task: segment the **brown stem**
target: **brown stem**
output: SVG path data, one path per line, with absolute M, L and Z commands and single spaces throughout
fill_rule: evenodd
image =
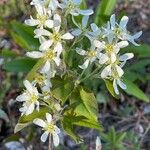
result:
M 52 137 L 50 133 L 49 137 L 48 150 L 52 150 Z

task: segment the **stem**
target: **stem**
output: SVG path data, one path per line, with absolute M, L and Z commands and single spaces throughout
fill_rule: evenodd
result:
M 96 68 L 91 74 L 80 80 L 80 82 L 82 82 L 86 80 L 97 73 L 97 70 L 98 72 L 101 67 L 100 66 Z
M 50 133 L 49 137 L 48 150 L 52 150 L 52 137 Z

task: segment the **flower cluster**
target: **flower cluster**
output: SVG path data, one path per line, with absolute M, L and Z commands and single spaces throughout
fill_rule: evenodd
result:
M 28 115 L 32 114 L 35 110 L 39 111 L 41 105 L 48 105 L 51 109 L 51 114 L 46 113 L 46 119 L 44 122 L 42 119 L 38 118 L 33 121 L 33 123 L 43 128 L 44 132 L 41 137 L 41 141 L 45 142 L 49 134 L 53 135 L 53 142 L 56 147 L 59 143 L 59 137 L 60 129 L 56 125 L 59 116 L 62 110 L 58 100 L 54 99 L 51 95 L 51 90 L 52 86 L 51 79 L 57 74 L 57 70 L 64 63 L 62 54 L 65 50 L 67 44 L 72 42 L 74 40 L 72 48 L 75 49 L 78 54 L 84 56 L 84 61 L 83 65 L 78 65 L 83 71 L 88 68 L 89 64 L 95 63 L 95 66 L 100 68 L 99 73 L 99 77 L 105 80 L 107 79 L 113 81 L 113 86 L 116 94 L 119 94 L 118 85 L 124 90 L 126 86 L 122 81 L 122 77 L 124 73 L 123 68 L 127 60 L 131 59 L 134 55 L 132 53 L 120 54 L 121 49 L 126 47 L 131 43 L 138 45 L 135 41 L 135 39 L 139 38 L 142 33 L 142 31 L 132 36 L 128 30 L 126 26 L 128 21 L 128 17 L 124 16 L 121 20 L 119 24 L 115 21 L 115 15 L 111 16 L 110 20 L 105 27 L 100 28 L 94 23 L 88 25 L 89 16 L 93 14 L 93 10 L 84 10 L 80 8 L 81 0 L 61 0 L 61 2 L 57 0 L 32 0 L 31 5 L 35 6 L 36 12 L 36 16 L 30 18 L 25 21 L 27 25 L 36 27 L 35 32 L 35 38 L 39 38 L 40 46 L 38 51 L 27 52 L 26 56 L 37 59 L 42 59 L 44 63 L 41 67 L 36 74 L 35 78 L 31 81 L 25 80 L 24 85 L 26 89 L 23 93 L 16 98 L 16 100 L 23 103 L 23 105 L 20 109 L 21 115 Z M 85 37 L 90 41 L 91 45 L 89 49 L 85 50 L 79 47 L 74 47 L 77 41 L 81 40 Z M 72 21 L 77 28 L 68 30 L 68 26 L 67 17 L 71 15 Z M 76 17 L 80 15 L 82 18 L 82 23 L 77 22 Z
M 106 27 L 99 28 L 96 24 L 92 23 L 90 26 L 90 30 L 87 26 L 88 21 L 88 17 L 83 17 L 82 21 L 82 25 L 77 25 L 78 29 L 76 29 L 71 33 L 75 36 L 83 35 L 87 37 L 91 43 L 91 47 L 87 50 L 84 50 L 80 48 L 76 48 L 77 53 L 80 55 L 84 56 L 85 60 L 84 64 L 78 66 L 82 69 L 84 69 L 88 68 L 89 64 L 93 63 L 94 62 L 100 66 L 102 70 L 100 73 L 100 77 L 105 80 L 109 80 L 113 81 L 113 85 L 115 93 L 118 95 L 119 93 L 118 86 L 123 89 L 126 89 L 126 85 L 122 82 L 122 78 L 124 74 L 123 67 L 126 64 L 127 60 L 128 60 L 134 57 L 134 53 L 129 53 L 121 54 L 121 49 L 127 47 L 129 44 L 129 42 L 135 45 L 135 46 L 139 46 L 138 45 L 135 41 L 137 39 L 141 36 L 142 32 L 142 31 L 139 32 L 134 35 L 131 35 L 129 31 L 127 29 L 128 17 L 126 16 L 122 17 L 120 23 L 116 22 L 115 15 L 112 15 L 106 26 Z

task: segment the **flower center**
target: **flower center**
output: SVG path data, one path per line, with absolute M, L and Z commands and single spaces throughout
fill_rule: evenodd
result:
M 113 52 L 114 48 L 114 45 L 112 44 L 107 44 L 106 46 L 106 50 L 109 54 L 109 52 Z
M 37 95 L 33 94 L 32 95 L 31 93 L 29 102 L 31 103 L 35 103 L 37 101 L 38 97 Z
M 45 130 L 51 133 L 54 131 L 55 127 L 51 122 L 50 124 L 47 124 L 46 128 L 45 126 Z
M 91 57 L 89 58 L 94 57 L 95 57 L 97 53 L 95 53 L 97 52 L 92 50 L 90 51 L 89 51 L 87 55 L 89 56 L 87 57 Z
M 58 42 L 61 41 L 61 37 L 60 34 L 55 32 L 56 33 L 52 33 L 54 34 L 50 37 L 52 38 L 54 42 Z
M 45 15 L 40 16 L 38 13 L 37 16 L 37 18 L 40 22 L 39 26 L 41 26 L 45 24 L 45 21 L 49 18 L 47 17 L 49 16 Z
M 121 35 L 121 31 L 120 28 L 115 28 L 115 30 L 114 31 L 117 36 L 120 36 Z
M 45 54 L 45 59 L 48 60 L 52 60 L 55 56 L 55 52 L 52 50 L 48 50 Z

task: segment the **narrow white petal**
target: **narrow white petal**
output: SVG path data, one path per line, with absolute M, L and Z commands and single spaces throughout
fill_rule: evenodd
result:
M 87 24 L 88 24 L 89 16 L 84 16 L 82 20 L 82 27 L 85 28 L 86 28 Z
M 114 29 L 116 24 L 115 14 L 113 14 L 110 18 L 110 20 L 111 28 Z
M 109 59 L 107 55 L 100 53 L 98 55 L 99 63 L 101 64 L 105 64 Z
M 54 26 L 54 21 L 52 20 L 47 20 L 46 19 L 45 24 L 48 28 L 53 28 Z
M 36 51 L 32 52 L 28 52 L 27 51 L 26 56 L 33 58 L 39 58 L 43 57 L 43 53 Z
M 63 49 L 62 45 L 59 41 L 54 48 L 54 51 L 58 53 L 59 56 L 62 52 L 63 50 Z
M 26 24 L 30 26 L 35 26 L 39 24 L 39 21 L 34 19 L 27 19 L 26 21 L 25 19 L 25 24 Z
M 33 87 L 31 83 L 27 80 L 26 79 L 23 83 L 26 88 L 29 92 L 33 92 Z
M 117 42 L 116 47 L 123 48 L 127 47 L 129 44 L 127 41 L 122 41 L 118 43 Z
M 76 52 L 81 55 L 83 56 L 86 55 L 86 51 L 82 49 L 78 48 L 76 48 Z
M 39 38 L 41 36 L 51 36 L 51 33 L 48 31 L 44 29 L 37 29 L 34 31 L 35 35 L 36 33 L 35 38 Z
M 53 43 L 53 41 L 52 40 L 48 40 L 48 41 L 43 42 L 39 48 L 40 51 L 48 50 Z
M 29 115 L 30 114 L 34 111 L 35 107 L 34 103 L 32 103 L 28 108 L 25 115 Z
M 102 49 L 105 47 L 104 43 L 97 40 L 94 40 L 93 43 L 95 47 Z
M 48 113 L 46 113 L 46 118 L 48 123 L 51 123 L 52 119 L 52 115 Z
M 116 79 L 114 79 L 113 83 L 113 87 L 116 94 L 119 95 L 119 91 L 117 85 Z
M 53 134 L 53 142 L 55 147 L 57 147 L 59 144 L 59 138 L 58 134 L 54 133 Z
M 121 77 L 122 77 L 124 73 L 123 69 L 119 66 L 118 65 L 114 66 L 116 67 L 116 70 L 120 78 Z
M 84 63 L 83 65 L 79 65 L 80 68 L 82 69 L 86 69 L 88 66 L 90 61 L 87 59 Z
M 70 33 L 75 36 L 78 36 L 83 32 L 79 29 L 76 29 Z
M 46 125 L 46 123 L 41 119 L 37 119 L 39 118 L 35 119 L 34 118 L 33 123 L 39 126 L 44 128 Z
M 46 142 L 47 138 L 48 138 L 49 132 L 48 133 L 47 131 L 43 133 L 41 137 L 41 141 L 44 142 Z
M 60 129 L 56 126 L 55 127 L 55 131 L 58 135 L 60 133 Z
M 109 76 L 111 75 L 111 65 L 108 65 L 108 66 L 104 68 L 101 74 L 101 76 L 104 80 L 105 79 Z
M 126 29 L 127 24 L 129 20 L 130 19 L 126 16 L 123 16 L 120 22 L 120 26 L 122 29 Z
M 75 38 L 74 37 L 72 34 L 68 33 L 65 34 L 60 38 L 68 40 Z
M 112 52 L 110 55 L 111 64 L 112 63 L 114 63 L 115 62 L 117 58 L 115 53 Z
M 126 61 L 133 58 L 134 56 L 134 54 L 132 53 L 127 53 L 122 55 L 119 57 L 120 62 L 121 61 Z
M 93 14 L 94 12 L 94 11 L 90 9 L 88 10 L 79 10 L 79 13 L 82 15 L 88 16 Z
M 28 100 L 29 97 L 28 96 L 26 93 L 24 93 L 20 95 L 16 98 L 16 101 L 23 102 L 27 100 Z
M 55 14 L 54 17 L 54 21 L 57 21 L 61 24 L 61 17 L 57 14 Z M 59 32 L 61 25 L 58 25 L 60 26 L 54 27 L 55 32 Z
M 55 57 L 54 60 L 57 66 L 59 66 L 61 61 L 59 57 Z
M 125 90 L 126 88 L 127 90 L 127 86 L 119 79 L 118 78 L 117 82 L 120 87 L 121 88 Z
M 50 62 L 48 61 L 47 60 L 44 66 L 43 66 L 40 72 L 43 73 L 48 73 L 46 72 L 50 71 Z

